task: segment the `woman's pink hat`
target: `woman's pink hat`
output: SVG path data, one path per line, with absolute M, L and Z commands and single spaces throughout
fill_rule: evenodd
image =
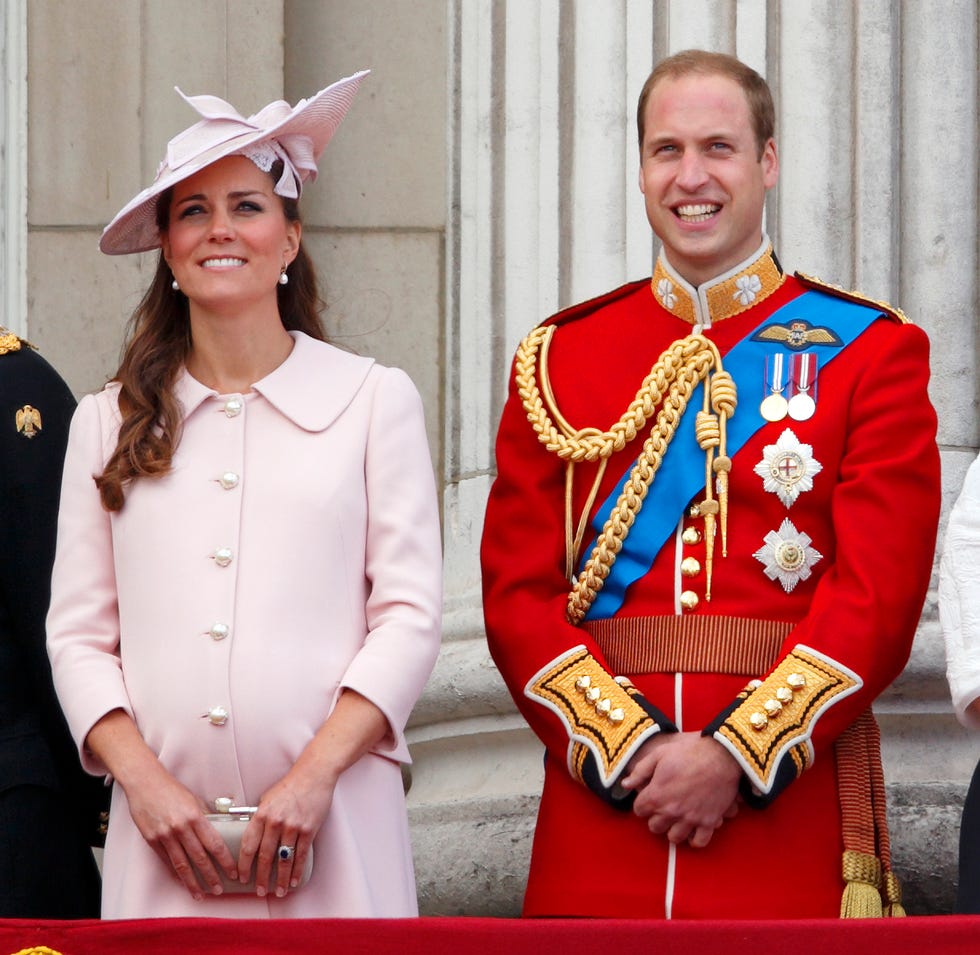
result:
M 207 95 L 189 97 L 176 90 L 204 118 L 172 139 L 152 185 L 133 198 L 104 229 L 99 247 L 106 254 L 123 254 L 147 251 L 160 247 L 161 240 L 156 213 L 158 199 L 163 192 L 214 162 L 230 155 L 245 155 L 267 172 L 275 161 L 283 161 L 284 171 L 274 189 L 278 195 L 298 199 L 304 182 L 317 177 L 317 161 L 350 107 L 361 80 L 370 71 L 361 71 L 335 83 L 293 107 L 284 101 L 274 101 L 252 116 L 244 118 L 223 99 Z

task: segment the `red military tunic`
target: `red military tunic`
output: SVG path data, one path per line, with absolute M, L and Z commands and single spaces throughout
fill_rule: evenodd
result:
M 767 393 L 764 358 L 737 379 L 739 415 L 759 415 L 759 427 L 731 457 L 726 558 L 715 533 L 712 581 L 708 598 L 704 516 L 690 516 L 690 500 L 679 501 L 669 519 L 676 527 L 610 619 L 572 625 L 566 615 L 570 585 L 566 570 L 566 463 L 541 442 L 514 382 L 496 441 L 498 474 L 489 499 L 482 548 L 485 617 L 490 650 L 519 708 L 546 747 L 545 775 L 524 909 L 526 915 L 635 917 L 800 918 L 841 914 L 843 835 L 833 743 L 899 673 L 908 657 L 932 568 L 940 489 L 935 415 L 927 394 L 929 345 L 923 332 L 884 308 L 854 340 L 818 357 L 815 413 L 807 420 L 762 421 L 758 406 Z M 758 256 L 698 290 L 686 285 L 661 257 L 654 276 L 556 316 L 544 372 L 536 365 L 545 405 L 574 429 L 609 429 L 621 417 L 663 351 L 699 323 L 722 357 L 776 311 L 809 290 L 800 277 L 784 277 L 768 247 Z M 743 768 L 748 806 L 721 828 L 706 849 L 671 845 L 621 805 L 615 784 L 633 753 L 650 735 L 677 730 L 703 730 L 724 744 Z M 575 465 L 570 508 L 574 524 L 585 507 L 592 515 L 632 465 L 649 430 L 649 420 L 642 434 L 612 455 L 592 505 L 587 498 L 599 465 L 586 460 Z M 743 629 L 765 631 L 773 649 L 762 662 L 738 636 Z M 659 624 L 668 629 L 670 648 L 654 657 L 682 662 L 644 665 Z M 787 453 L 800 469 L 792 481 L 776 479 Z M 623 628 L 612 642 L 596 635 L 609 622 Z M 574 556 L 589 556 L 591 530 Z M 792 547 L 777 554 L 781 531 Z M 771 351 L 791 353 L 775 340 Z

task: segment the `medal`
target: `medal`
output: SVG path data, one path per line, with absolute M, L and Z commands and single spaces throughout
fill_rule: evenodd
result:
M 754 472 L 763 479 L 764 491 L 776 494 L 788 509 L 793 505 L 801 493 L 812 490 L 814 476 L 822 471 L 822 465 L 813 456 L 812 445 L 799 442 L 793 431 L 787 427 L 775 444 L 764 446 L 762 460 L 755 465 Z
M 792 384 L 795 392 L 789 400 L 787 406 L 789 416 L 797 421 L 806 421 L 815 413 L 815 400 L 811 393 L 815 385 L 817 369 L 817 357 L 812 354 L 800 354 L 792 357 Z
M 805 533 L 799 531 L 788 519 L 784 519 L 778 531 L 771 531 L 765 536 L 765 545 L 752 555 L 762 564 L 766 577 L 779 583 L 788 595 L 800 582 L 808 579 L 812 572 L 811 568 L 823 557 L 813 546 L 811 538 Z
M 764 419 L 770 422 L 778 422 L 787 416 L 788 403 L 783 393 L 785 389 L 785 356 L 782 352 L 766 356 L 765 381 L 765 389 L 767 393 L 760 405 L 760 413 Z

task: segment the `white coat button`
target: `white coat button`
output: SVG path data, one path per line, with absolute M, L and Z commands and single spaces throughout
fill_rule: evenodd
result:
M 234 489 L 238 484 L 240 479 L 238 474 L 232 471 L 225 471 L 218 480 L 223 489 L 228 490 Z
M 218 726 L 222 726 L 227 722 L 229 714 L 226 708 L 222 706 L 214 706 L 207 712 L 207 718 L 212 725 Z
M 216 622 L 210 629 L 209 634 L 213 640 L 218 641 L 222 640 L 229 636 L 230 632 L 230 628 L 227 624 L 220 622 Z
M 243 409 L 244 405 L 242 399 L 236 396 L 228 399 L 224 405 L 224 412 L 228 418 L 232 418 L 238 416 Z
M 213 556 L 215 561 L 219 566 L 224 567 L 228 566 L 233 561 L 233 553 L 231 549 L 226 547 L 216 549 Z

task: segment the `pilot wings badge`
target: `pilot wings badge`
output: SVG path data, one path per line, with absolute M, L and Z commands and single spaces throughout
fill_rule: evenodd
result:
M 812 345 L 835 347 L 843 347 L 843 343 L 839 337 L 832 329 L 822 326 L 815 326 L 803 319 L 792 319 L 786 324 L 773 323 L 761 329 L 751 336 L 751 340 L 758 341 L 778 342 L 793 350 L 801 350 Z
M 16 430 L 24 436 L 29 439 L 33 438 L 42 428 L 42 420 L 39 410 L 28 404 L 17 410 L 15 417 Z

